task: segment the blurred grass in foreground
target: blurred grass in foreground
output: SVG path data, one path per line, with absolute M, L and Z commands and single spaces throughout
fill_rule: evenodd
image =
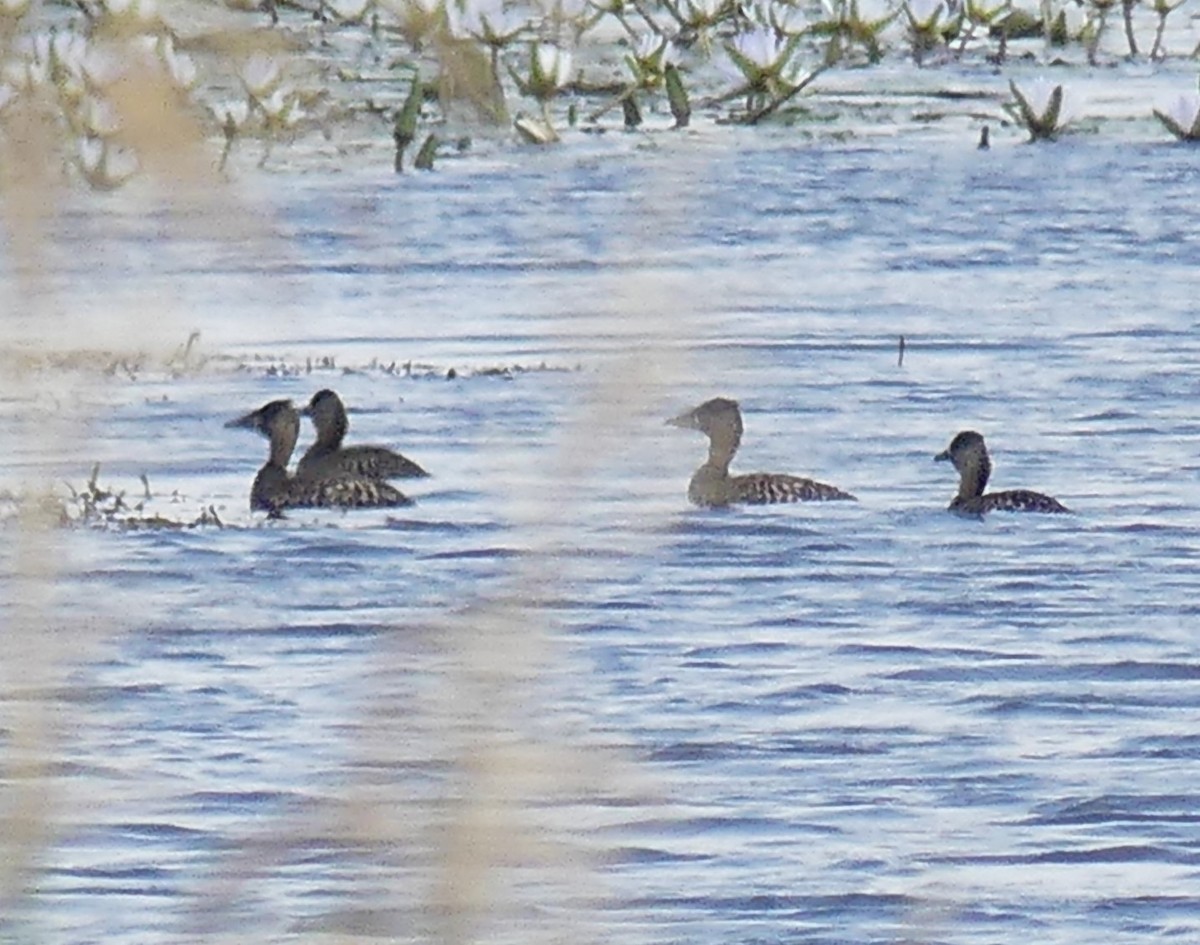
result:
M 356 747 L 367 768 L 402 758 L 414 730 L 424 730 L 454 758 L 449 791 L 420 823 L 396 815 L 413 809 L 385 786 L 351 776 L 342 808 L 307 811 L 263 829 L 247 827 L 241 850 L 226 857 L 180 918 L 182 930 L 209 940 L 243 940 L 228 908 L 285 857 L 290 843 L 321 829 L 352 849 L 377 851 L 397 862 L 421 863 L 424 925 L 416 929 L 378 928 L 368 920 L 333 920 L 312 938 L 347 940 L 382 934 L 450 943 L 485 940 L 585 942 L 594 936 L 586 915 L 600 897 L 590 855 L 573 839 L 572 806 L 601 793 L 642 790 L 609 752 L 569 746 L 541 706 L 537 679 L 555 658 L 549 617 L 540 604 L 570 577 L 571 555 L 560 534 L 561 510 L 549 496 L 568 490 L 585 497 L 590 479 L 605 472 L 598 457 L 619 458 L 628 447 L 628 428 L 675 357 L 642 344 L 630 344 L 631 354 L 610 364 L 574 422 L 560 432 L 558 464 L 545 472 L 555 487 L 512 497 L 510 516 L 528 553 L 518 557 L 503 591 L 486 599 L 448 603 L 443 624 L 430 629 L 448 657 L 440 691 L 417 719 L 386 711 L 387 693 L 363 701 L 371 738 Z M 83 182 L 90 172 L 62 156 L 71 143 L 35 100 L 10 106 L 0 138 L 0 175 L 8 298 L 0 398 L 19 404 L 7 435 L 43 444 L 46 454 L 87 457 L 92 419 L 82 407 L 88 387 L 113 383 L 109 366 L 126 359 L 167 372 L 191 326 L 170 300 L 148 299 L 138 312 L 112 305 L 102 320 L 58 308 L 54 234 L 61 208 L 92 200 L 131 199 L 170 214 L 165 238 L 237 240 L 241 252 L 253 254 L 254 241 L 276 238 L 214 170 L 214 146 L 189 101 L 169 85 L 159 67 L 135 64 L 109 87 L 126 145 L 136 150 L 144 179 L 135 195 L 90 194 Z M 86 704 L 70 698 L 71 674 L 138 626 L 136 620 L 63 624 L 57 616 L 56 584 L 70 555 L 71 534 L 58 528 L 53 503 L 28 502 L 12 533 L 14 570 L 0 577 L 11 591 L 4 657 L 0 664 L 0 915 L 38 927 L 37 877 L 41 858 L 55 845 L 60 807 L 69 791 L 59 750 L 63 736 L 88 725 Z M 609 334 L 645 336 L 650 323 L 670 334 L 680 302 L 677 289 L 624 281 L 612 293 Z M 683 212 L 663 192 L 654 211 L 660 237 Z M 402 672 L 404 656 L 383 642 L 380 649 Z M 50 404 L 29 393 L 49 388 L 62 394 Z M 28 496 L 46 487 L 31 480 Z

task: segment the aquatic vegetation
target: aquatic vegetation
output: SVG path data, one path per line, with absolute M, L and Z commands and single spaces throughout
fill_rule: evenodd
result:
M 213 142 L 209 166 L 228 174 L 246 140 L 261 142 L 256 163 L 264 166 L 277 146 L 297 140 L 360 151 L 368 144 L 386 148 L 389 131 L 399 155 L 417 153 L 412 165 L 429 169 L 445 142 L 468 137 L 441 127 L 462 125 L 465 105 L 484 133 L 548 144 L 579 119 L 586 127 L 622 119 L 627 127 L 669 128 L 654 119 L 669 110 L 677 129 L 693 122 L 693 96 L 711 123 L 824 122 L 855 114 L 844 102 L 822 96 L 817 78 L 828 70 L 855 69 L 905 58 L 928 70 L 955 58 L 1006 66 L 1010 44 L 1022 42 L 1021 59 L 1047 57 L 1047 43 L 1062 46 L 1062 66 L 1096 62 L 1105 48 L 1106 21 L 1120 6 L 1130 53 L 1137 53 L 1133 0 L 1089 0 L 1083 9 L 1054 0 L 1020 8 L 1011 0 L 826 0 L 817 5 L 775 0 L 544 0 L 538 3 L 477 0 L 327 0 L 309 12 L 289 4 L 265 5 L 276 27 L 266 28 L 259 13 L 238 14 L 256 35 L 238 40 L 175 26 L 185 14 L 150 0 L 113 0 L 48 14 L 26 0 L 0 2 L 0 148 L 11 149 L 19 136 L 4 133 L 4 126 L 38 115 L 53 155 L 72 179 L 109 190 L 171 164 L 146 159 L 159 143 L 138 111 L 165 113 L 194 130 L 177 141 L 194 154 L 199 138 Z M 1183 0 L 1151 0 L 1158 21 L 1150 59 L 1166 58 L 1166 20 Z M 1051 139 L 1061 128 L 1044 128 L 1046 114 L 1016 103 L 1013 114 L 1034 139 Z M 415 78 L 420 81 L 419 128 L 399 122 Z M 523 95 L 537 104 L 523 115 L 514 103 Z
M 1099 46 L 1107 24 L 1107 18 L 1112 9 L 1117 5 L 1118 0 L 1088 0 L 1088 17 L 1085 22 L 1082 34 L 1085 44 L 1088 65 L 1098 65 L 1098 54 Z M 1136 48 L 1131 48 L 1131 54 L 1136 54 Z M 1132 46 L 1132 35 L 1130 31 L 1130 41 Z
M 1020 125 L 1029 132 L 1031 141 L 1055 140 L 1069 121 L 1063 111 L 1063 86 L 1059 84 L 1053 85 L 1043 79 L 1033 83 L 1022 90 L 1011 79 L 1008 85 L 1016 103 L 1007 106 Z
M 523 122 L 520 126 L 527 139 L 535 143 L 548 144 L 558 140 L 550 110 L 550 103 L 569 79 L 572 61 L 570 52 L 555 45 L 538 42 L 530 44 L 526 73 L 522 76 L 514 70 L 512 75 L 522 93 L 536 99 L 541 107 L 541 123 Z
M 1156 61 L 1166 58 L 1166 50 L 1164 40 L 1168 17 L 1176 10 L 1182 6 L 1185 0 L 1152 0 L 1150 5 L 1157 18 L 1157 22 L 1154 41 L 1149 55 L 1151 59 Z
M 802 66 L 796 55 L 799 43 L 797 39 L 781 37 L 769 27 L 757 26 L 737 34 L 725 47 L 730 59 L 745 81 L 731 93 L 732 97 L 747 96 L 747 111 L 760 110 L 766 102 L 789 93 L 797 84 Z
M 938 48 L 944 47 L 948 39 L 958 35 L 962 17 L 961 8 L 956 15 L 951 15 L 944 0 L 906 0 L 903 7 L 906 18 L 908 35 L 914 62 L 919 66 L 923 64 L 927 55 Z
M 1200 141 L 1200 94 L 1190 92 L 1179 96 L 1164 110 L 1154 109 L 1153 114 L 1175 137 L 1182 141 L 1193 142 Z
M 636 97 L 639 92 L 654 93 L 665 88 L 672 113 L 676 119 L 676 127 L 685 127 L 690 119 L 690 107 L 683 83 L 676 66 L 680 59 L 679 51 L 666 36 L 651 32 L 639 35 L 632 51 L 625 56 L 625 64 L 631 77 L 615 98 L 587 117 L 589 122 L 595 122 L 618 105 L 624 109 L 626 127 L 634 127 L 641 124 L 641 114 Z
M 414 76 L 408 95 L 403 105 L 397 113 L 393 125 L 393 138 L 396 148 L 394 162 L 394 171 L 401 174 L 403 167 L 403 156 L 409 145 L 415 140 L 421 105 L 423 98 L 423 87 L 419 76 Z
M 84 177 L 92 187 L 98 190 L 110 190 L 120 186 L 136 173 L 139 168 L 139 163 L 135 152 L 99 136 L 88 136 L 79 141 L 79 167 Z
M 870 64 L 878 64 L 884 57 L 884 33 L 900 14 L 901 10 L 875 0 L 821 0 L 824 18 L 814 23 L 810 29 L 811 34 L 829 37 L 829 45 L 826 51 L 826 61 L 830 63 L 839 62 L 847 58 L 856 47 L 862 47 Z
M 203 507 L 195 517 L 190 519 L 175 519 L 156 512 L 150 513 L 147 508 L 154 498 L 147 476 L 141 475 L 142 494 L 138 498 L 128 497 L 125 491 L 99 485 L 100 463 L 95 463 L 88 481 L 79 489 L 67 484 L 70 495 L 66 500 L 44 495 L 34 499 L 17 497 L 17 504 L 33 501 L 40 502 L 44 513 L 52 516 L 60 527 L 75 527 L 110 528 L 123 531 L 155 529 L 180 530 L 206 526 L 225 527 L 213 504 Z M 176 494 L 173 498 L 178 503 L 179 498 Z

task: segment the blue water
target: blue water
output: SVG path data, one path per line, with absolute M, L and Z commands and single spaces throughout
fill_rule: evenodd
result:
M 610 138 L 544 153 L 448 162 L 438 174 L 401 179 L 366 173 L 255 176 L 210 213 L 257 218 L 244 234 L 147 210 L 153 196 L 114 195 L 67 209 L 50 241 L 55 277 L 39 289 L 72 316 L 132 341 L 200 330 L 208 364 L 176 376 L 157 368 L 5 388 L 3 487 L 48 474 L 80 486 L 98 460 L 101 480 L 139 494 L 146 473 L 157 512 L 186 521 L 213 504 L 226 529 L 23 533 L 10 523 L 5 559 L 6 656 L 0 726 L 4 813 L 49 826 L 32 844 L 3 840 L 29 864 L 25 894 L 9 899 L 0 932 L 16 942 L 290 941 L 310 938 L 665 943 L 1122 943 L 1198 938 L 1200 664 L 1195 587 L 1200 534 L 1196 166 L 1191 150 L 1079 138 L 1046 148 L 1003 145 L 983 154 L 938 134 L 847 146 L 731 131 L 714 140 Z M 276 396 L 302 401 L 330 385 L 352 406 L 351 438 L 396 445 L 433 472 L 399 513 L 302 513 L 266 526 L 245 509 L 262 442 L 221 422 Z M 684 497 L 704 441 L 662 420 L 719 393 L 742 401 L 747 431 L 735 468 L 808 474 L 857 493 L 860 503 L 698 511 Z M 996 486 L 1053 493 L 1078 514 L 958 520 L 943 511 L 957 483 L 932 457 L 966 427 L 988 436 Z

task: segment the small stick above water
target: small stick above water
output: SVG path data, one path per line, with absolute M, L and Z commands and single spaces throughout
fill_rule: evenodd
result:
M 905 339 L 903 335 L 899 336 L 898 355 L 897 367 L 902 367 L 905 353 Z

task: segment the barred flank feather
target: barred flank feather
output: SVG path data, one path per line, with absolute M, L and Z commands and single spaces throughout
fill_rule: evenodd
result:
M 833 486 L 805 478 L 782 474 L 756 473 L 735 476 L 730 478 L 730 491 L 735 501 L 751 504 L 768 504 L 807 501 L 822 501 L 855 500 L 854 496 Z
M 311 504 L 318 507 L 370 508 L 407 506 L 413 504 L 410 499 L 394 487 L 380 480 L 361 478 L 340 478 L 309 483 L 303 480 L 294 480 L 300 498 L 311 500 Z
M 1030 490 L 1009 490 L 999 492 L 989 493 L 972 500 L 962 501 L 956 499 L 950 507 L 956 511 L 961 511 L 971 514 L 982 514 L 993 511 L 1030 512 L 1053 514 L 1071 513 L 1071 510 L 1052 497 Z

